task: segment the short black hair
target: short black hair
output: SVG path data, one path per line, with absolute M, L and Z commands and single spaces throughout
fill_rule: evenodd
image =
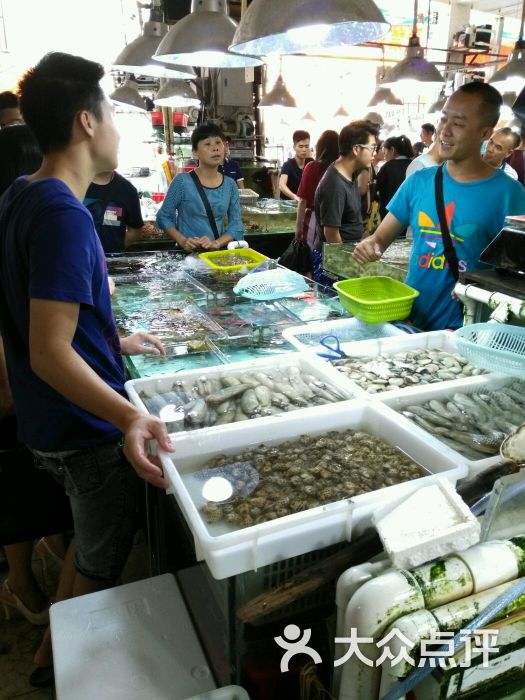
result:
M 10 91 L 5 91 L 0 93 L 0 109 L 9 109 L 18 108 L 19 104 L 19 100 L 16 94 Z
M 33 173 L 40 167 L 42 160 L 42 154 L 37 141 L 28 126 L 19 124 L 6 127 L 0 131 L 0 162 L 2 166 L 0 170 L 0 196 L 12 183 L 17 177 Z
M 483 108 L 479 111 L 483 120 L 483 125 L 489 127 L 494 127 L 497 123 L 500 117 L 500 112 L 503 102 L 501 94 L 493 86 L 483 82 L 476 81 L 460 86 L 456 92 L 460 92 L 467 95 L 479 96 Z
M 339 134 L 339 155 L 344 156 L 351 154 L 352 150 L 355 145 L 364 144 L 368 142 L 370 136 L 378 137 L 378 129 L 372 122 L 365 120 L 356 120 L 344 127 Z
M 309 132 L 308 132 L 304 130 L 297 130 L 292 134 L 293 144 L 295 145 L 299 142 L 304 140 L 308 140 L 311 138 Z
M 86 110 L 93 114 L 99 122 L 102 118 L 102 104 L 105 98 L 104 93 L 99 83 L 104 74 L 104 70 L 101 64 L 74 55 L 58 52 L 52 52 L 45 55 L 38 63 L 26 73 L 19 84 L 20 106 L 23 117 L 35 135 L 44 154 L 63 150 L 70 143 L 75 116 L 81 111 Z
M 194 130 L 191 136 L 191 140 L 192 150 L 196 152 L 199 142 L 211 137 L 219 137 L 224 143 L 225 136 L 222 130 L 216 125 L 212 123 L 207 123 L 199 126 Z
M 337 132 L 333 130 L 325 130 L 320 136 L 316 145 L 316 160 L 327 166 L 329 165 L 337 159 L 339 152 L 338 140 L 339 136 Z
M 421 129 L 433 135 L 434 135 L 436 131 L 435 126 L 431 123 L 426 123 L 422 124 Z
M 415 158 L 416 157 L 420 155 L 425 151 L 426 147 L 424 143 L 420 141 L 413 143 L 413 148 Z
M 400 136 L 393 136 L 388 138 L 384 141 L 383 148 L 388 149 L 393 148 L 399 156 L 404 156 L 408 158 L 414 158 L 414 151 L 411 143 L 407 136 L 402 135 Z

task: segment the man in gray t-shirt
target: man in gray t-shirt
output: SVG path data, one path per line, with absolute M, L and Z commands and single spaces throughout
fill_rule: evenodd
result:
M 339 135 L 339 157 L 326 171 L 316 190 L 314 204 L 318 230 L 318 248 L 322 247 L 322 242 L 339 243 L 346 241 L 357 241 L 361 239 L 364 231 L 361 213 L 361 200 L 357 184 L 353 178 L 360 171 L 370 167 L 376 148 L 377 129 L 368 121 L 355 121 L 343 128 Z
M 345 241 L 359 241 L 363 237 L 364 229 L 361 214 L 361 200 L 357 184 L 353 179 L 361 170 L 368 169 L 371 165 L 376 148 L 377 128 L 371 122 L 362 120 L 352 122 L 342 129 L 339 135 L 339 157 L 326 171 L 316 190 L 314 204 L 317 225 L 317 245 L 312 255 L 314 278 L 318 283 L 326 283 L 322 275 L 321 251 L 323 242 L 342 244 Z

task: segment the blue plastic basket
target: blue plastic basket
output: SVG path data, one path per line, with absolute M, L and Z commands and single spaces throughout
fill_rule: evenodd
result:
M 521 327 L 494 323 L 479 323 L 466 326 L 457 330 L 455 334 L 458 350 L 470 363 L 477 367 L 514 376 L 525 379 L 525 327 Z

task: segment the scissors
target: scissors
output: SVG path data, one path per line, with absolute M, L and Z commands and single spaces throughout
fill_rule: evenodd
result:
M 318 352 L 317 351 L 317 355 L 326 359 L 335 360 L 347 357 L 346 353 L 340 348 L 340 342 L 337 336 L 330 334 L 324 336 L 319 340 L 319 344 L 329 351 L 328 353 Z

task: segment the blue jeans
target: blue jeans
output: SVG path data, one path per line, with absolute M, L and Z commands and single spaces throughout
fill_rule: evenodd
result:
M 75 566 L 80 573 L 91 579 L 111 581 L 117 578 L 122 572 L 131 548 L 136 527 L 136 511 L 139 479 L 123 455 L 119 443 L 113 443 L 80 450 L 57 452 L 45 452 L 33 450 L 36 466 L 50 473 L 56 481 L 62 485 L 70 499 L 74 525 L 76 551 Z

